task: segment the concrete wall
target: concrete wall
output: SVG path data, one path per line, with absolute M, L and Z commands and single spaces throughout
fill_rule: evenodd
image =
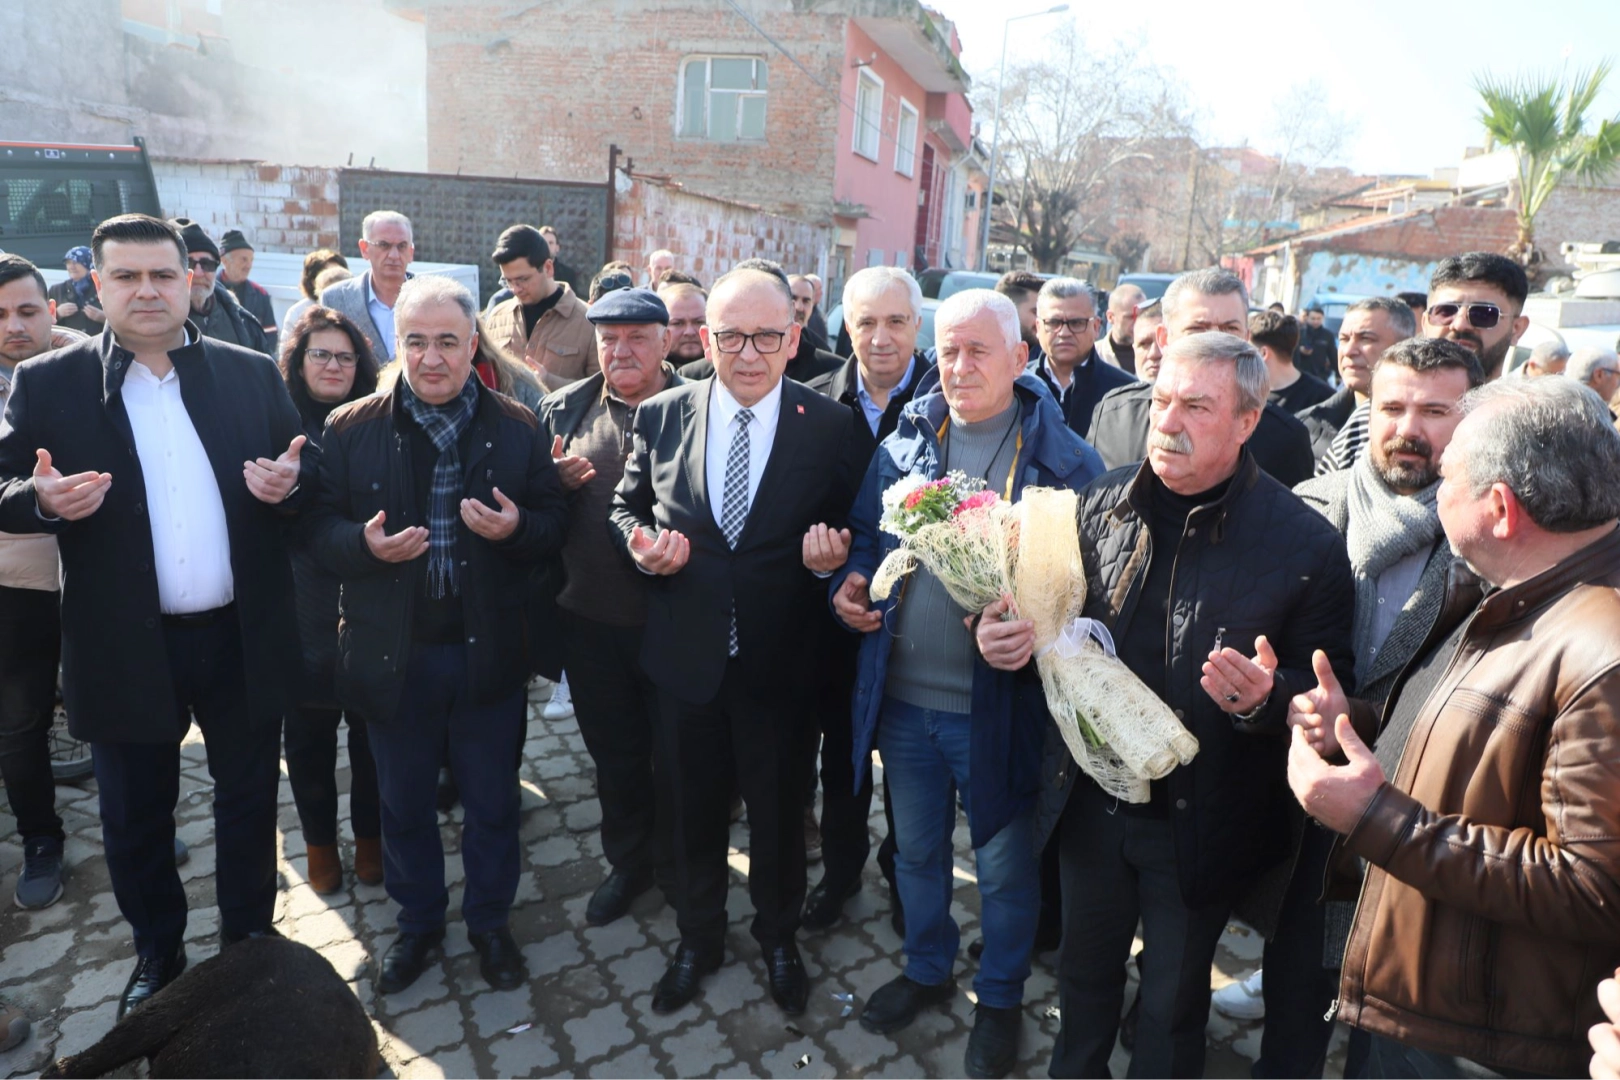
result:
M 1400 291 L 1428 292 L 1429 280 L 1439 259 L 1410 259 L 1318 251 L 1306 255 L 1300 268 L 1298 302 L 1302 306 L 1319 292 L 1331 291 L 1359 295 L 1391 295 Z
M 1620 188 L 1566 185 L 1557 189 L 1548 199 L 1537 218 L 1535 231 L 1536 243 L 1543 251 L 1552 267 L 1564 273 L 1573 269 L 1559 254 L 1560 244 L 1566 242 L 1601 242 L 1620 239 Z
M 714 0 L 554 0 L 550 2 L 425 0 L 421 5 L 430 65 L 427 105 L 429 169 L 434 172 L 597 181 L 603 174 L 610 144 L 619 144 L 638 172 L 667 175 L 698 190 L 798 217 L 819 217 L 831 209 L 836 105 L 831 96 L 773 48 L 727 5 Z M 724 143 L 676 137 L 677 94 L 682 61 L 695 54 L 751 55 L 767 63 L 766 141 Z M 825 83 L 836 87 L 844 60 L 844 13 L 817 13 L 809 4 L 741 0 L 753 19 Z
M 194 9 L 204 9 L 203 0 L 180 0 L 177 29 L 165 28 L 168 4 L 121 5 L 120 0 L 15 0 L 0 4 L 0 131 L 11 140 L 127 143 L 132 135 L 144 135 L 152 154 L 190 158 L 294 160 L 337 166 L 347 160 L 397 169 L 420 169 L 426 164 L 425 49 L 421 25 L 385 11 L 383 0 L 220 0 L 218 17 L 205 20 L 210 30 L 198 35 Z
M 616 200 L 615 257 L 639 268 L 645 266 L 647 253 L 664 247 L 675 253 L 677 266 L 708 284 L 743 258 L 762 257 L 778 261 L 790 273 L 825 272 L 824 255 L 831 241 L 832 228 L 775 215 L 751 206 L 696 194 L 650 178 L 621 176 Z M 582 265 L 582 273 L 596 269 Z

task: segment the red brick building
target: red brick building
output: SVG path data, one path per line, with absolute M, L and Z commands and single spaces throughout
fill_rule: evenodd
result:
M 429 168 L 433 172 L 594 180 L 602 175 L 610 145 L 618 145 L 639 174 L 669 177 L 688 189 L 834 229 L 832 242 L 814 264 L 789 269 L 822 272 L 835 291 L 846 273 L 868 265 L 967 266 L 976 256 L 967 204 L 976 164 L 959 42 L 950 23 L 913 0 L 792 0 L 642 0 L 636 4 L 566 0 L 541 5 L 507 0 L 388 0 L 391 10 L 422 21 L 426 37 Z

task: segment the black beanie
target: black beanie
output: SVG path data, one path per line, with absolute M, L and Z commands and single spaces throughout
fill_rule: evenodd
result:
M 188 218 L 181 217 L 172 220 L 172 224 L 180 230 L 188 253 L 206 253 L 217 261 L 221 258 L 221 251 L 200 225 Z

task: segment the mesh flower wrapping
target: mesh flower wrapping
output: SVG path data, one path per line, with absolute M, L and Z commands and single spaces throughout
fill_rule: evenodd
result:
M 1018 504 L 1000 501 L 979 482 L 953 472 L 942 481 L 901 480 L 884 495 L 883 529 L 901 537 L 901 545 L 879 566 L 869 590 L 874 599 L 887 599 L 898 580 L 921 564 L 933 573 L 956 603 L 968 611 L 981 611 L 1006 593 L 1013 596 L 1019 616 L 1034 622 L 1036 662 L 1050 712 L 1078 766 L 1108 793 L 1130 803 L 1148 802 L 1151 782 L 1193 759 L 1199 745 L 1160 698 L 1093 636 L 1081 614 L 1087 594 L 1076 526 L 1077 496 L 1069 490 L 1026 488 Z

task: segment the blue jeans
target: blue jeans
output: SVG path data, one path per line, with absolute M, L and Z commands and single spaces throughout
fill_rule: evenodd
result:
M 520 877 L 518 759 L 525 732 L 525 695 L 521 688 L 497 703 L 480 705 L 468 702 L 465 646 L 416 644 L 412 650 L 398 713 L 391 723 L 367 725 L 379 783 L 385 883 L 388 895 L 400 905 L 398 924 L 402 932 L 423 933 L 443 928 L 448 904 L 442 839 L 436 807 L 436 786 L 439 769 L 446 761 L 457 784 L 464 812 L 460 850 L 466 876 L 461 915 L 469 933 L 487 933 L 506 926 Z
M 882 705 L 876 739 L 893 803 L 898 888 L 906 916 L 905 976 L 923 985 L 938 985 L 950 980 L 960 943 L 959 929 L 950 912 L 953 883 L 953 832 L 956 821 L 956 791 L 961 790 L 968 813 L 973 813 L 970 774 L 970 715 L 925 709 L 886 697 Z M 1040 911 L 1039 866 L 1033 847 L 1033 806 L 975 852 L 985 946 L 974 988 L 982 1005 L 1009 1009 L 1021 1005 Z

